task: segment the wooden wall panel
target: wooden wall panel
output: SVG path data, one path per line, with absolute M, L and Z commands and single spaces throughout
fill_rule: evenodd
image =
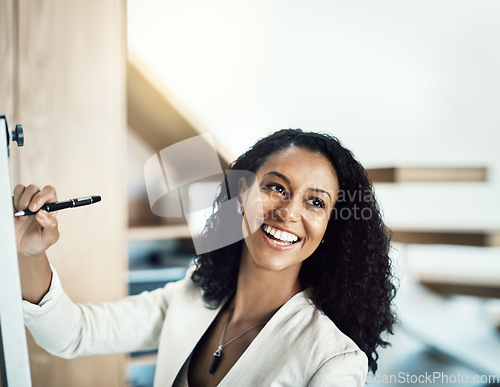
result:
M 19 99 L 18 120 L 24 124 L 26 142 L 14 160 L 20 167 L 15 177 L 16 183 L 44 185 L 50 184 L 57 188 L 59 200 L 88 195 L 102 195 L 102 202 L 85 208 L 62 211 L 58 214 L 61 236 L 57 244 L 48 250 L 48 256 L 60 275 L 64 288 L 73 300 L 80 302 L 94 302 L 116 300 L 126 294 L 125 272 L 126 268 L 126 206 L 124 167 L 126 132 L 125 75 L 126 44 L 125 39 L 125 2 L 118 0 L 86 1 L 64 1 L 48 0 L 41 2 L 18 0 L 19 58 Z M 52 357 L 29 340 L 31 369 L 34 386 L 121 386 L 125 384 L 125 355 L 111 355 L 65 360 Z
M 0 0 L 0 115 L 6 115 L 10 124 L 14 109 L 14 70 L 15 47 L 14 10 L 14 4 L 13 0 Z M 0 387 L 2 387 L 2 371 L 0 368 Z M 3 137 L 5 133 L 0 133 Z
M 14 106 L 14 77 L 15 43 L 14 14 L 14 0 L 0 0 L 0 114 L 6 114 L 9 120 L 13 118 Z

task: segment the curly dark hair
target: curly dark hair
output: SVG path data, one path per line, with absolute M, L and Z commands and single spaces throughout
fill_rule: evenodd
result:
M 390 245 L 371 183 L 368 178 L 365 170 L 348 149 L 344 148 L 336 137 L 330 135 L 303 131 L 299 129 L 283 129 L 260 140 L 230 166 L 229 170 L 257 171 L 270 155 L 293 146 L 320 153 L 328 159 L 336 172 L 339 184 L 339 194 L 328 223 L 324 239 L 314 253 L 303 262 L 299 275 L 302 286 L 311 288 L 311 297 L 316 307 L 332 320 L 340 330 L 352 339 L 367 356 L 370 370 L 376 372 L 378 356 L 377 347 L 390 345 L 381 337 L 384 332 L 392 334 L 395 315 L 392 309 L 392 302 L 396 293 L 389 255 Z M 216 307 L 236 290 L 243 242 L 241 238 L 237 243 L 199 255 L 195 260 L 196 267 L 191 279 L 203 289 L 204 299 L 210 307 Z M 227 185 L 222 185 L 214 206 L 214 211 L 202 233 L 206 240 L 220 231 L 223 220 L 219 210 L 222 203 L 227 203 L 233 190 Z

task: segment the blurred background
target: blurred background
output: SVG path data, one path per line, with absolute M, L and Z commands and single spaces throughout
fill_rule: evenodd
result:
M 259 138 L 283 127 L 328 132 L 338 137 L 370 171 L 388 226 L 394 231 L 393 262 L 401 286 L 396 305 L 400 322 L 396 329 L 391 348 L 380 351 L 380 368 L 376 377 L 369 377 L 370 385 L 426 384 L 420 375 L 432 375 L 434 384 L 493 385 L 500 374 L 500 209 L 500 159 L 497 148 L 500 143 L 500 3 L 493 1 L 421 1 L 417 2 L 375 1 L 344 2 L 336 1 L 254 1 L 250 2 L 158 1 L 128 1 L 128 36 L 129 58 L 142 64 L 165 92 L 166 99 L 196 120 L 195 127 L 213 134 L 221 146 L 234 157 L 243 152 Z M 147 129 L 139 120 L 134 130 L 139 138 Z
M 399 289 L 395 305 L 399 320 L 389 348 L 380 350 L 379 372 L 368 377 L 368 386 L 389 386 L 431 384 L 438 385 L 495 386 L 500 376 L 500 160 L 500 3 L 496 0 L 475 2 L 450 0 L 407 2 L 391 0 L 345 2 L 320 0 L 309 1 L 143 0 L 59 3 L 1 0 L 2 53 L 0 67 L 4 89 L 0 94 L 0 105 L 16 120 L 24 124 L 27 146 L 12 157 L 13 183 L 54 184 L 62 198 L 101 193 L 102 207 L 85 210 L 86 217 L 61 213 L 62 238 L 49 254 L 69 294 L 77 301 L 110 300 L 149 289 L 182 277 L 194 254 L 191 236 L 183 218 L 158 218 L 151 213 L 144 184 L 144 162 L 165 147 L 201 133 L 213 134 L 223 168 L 261 137 L 284 127 L 331 133 L 355 154 L 371 176 L 387 224 L 393 235 L 392 259 Z M 155 366 L 155 352 L 64 361 L 50 357 L 30 341 L 30 358 L 34 385 L 151 385 Z M 84 243 L 77 238 L 82 227 L 87 225 L 91 236 Z

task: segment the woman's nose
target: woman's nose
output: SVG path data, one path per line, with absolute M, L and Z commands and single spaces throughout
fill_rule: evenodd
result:
M 297 221 L 301 218 L 301 214 L 302 208 L 300 201 L 292 198 L 285 200 L 278 206 L 274 209 L 273 214 L 281 220 L 285 222 L 293 222 Z

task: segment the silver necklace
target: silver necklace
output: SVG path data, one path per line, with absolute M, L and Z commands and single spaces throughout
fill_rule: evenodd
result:
M 222 345 L 222 342 L 230 320 L 234 311 L 234 309 L 228 314 L 228 318 L 224 327 L 221 337 L 219 341 L 219 345 L 216 351 L 214 352 L 212 361 L 210 365 L 209 372 L 210 374 L 214 374 L 220 362 L 222 355 L 222 349 L 230 344 L 250 331 L 255 328 L 266 324 L 266 322 L 257 324 L 249 328 L 242 333 L 230 340 L 226 343 Z

